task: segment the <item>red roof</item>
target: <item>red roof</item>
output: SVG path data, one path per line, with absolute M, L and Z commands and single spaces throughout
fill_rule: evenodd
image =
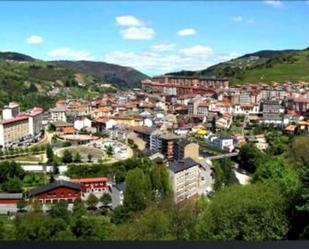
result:
M 19 116 L 14 118 L 3 120 L 0 121 L 0 124 L 8 124 L 17 122 L 25 120 L 29 119 L 28 118 L 28 116 L 22 115 L 24 116 Z
M 72 182 L 79 183 L 83 183 L 98 182 L 105 182 L 109 181 L 109 178 L 105 177 L 95 177 L 91 178 L 83 178 L 75 179 L 71 179 Z

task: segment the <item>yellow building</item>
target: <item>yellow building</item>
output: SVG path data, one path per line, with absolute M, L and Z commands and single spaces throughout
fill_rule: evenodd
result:
M 0 145 L 2 146 L 6 146 L 13 142 L 17 142 L 18 141 L 25 136 L 29 134 L 29 127 L 28 116 L 20 116 L 15 118 L 4 120 L 3 119 L 0 123 Z

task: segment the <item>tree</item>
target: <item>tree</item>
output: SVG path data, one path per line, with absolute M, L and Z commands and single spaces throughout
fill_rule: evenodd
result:
M 131 170 L 127 173 L 126 180 L 126 188 L 124 194 L 124 204 L 128 209 L 132 211 L 136 211 L 144 209 L 146 206 L 146 204 L 149 199 L 151 193 L 150 182 L 148 175 L 144 174 L 144 173 L 140 168 L 136 168 Z
M 250 184 L 252 185 L 240 186 L 237 185 L 226 188 L 215 194 L 207 209 L 202 214 L 198 219 L 196 230 L 197 239 L 204 240 L 219 240 L 223 241 L 228 240 L 278 240 L 282 239 L 288 230 L 288 221 L 286 215 L 287 206 L 285 198 L 281 194 L 280 188 L 274 184 Z
M 212 132 L 215 133 L 216 133 L 216 118 L 217 117 L 213 116 L 212 121 L 212 125 L 211 129 L 212 127 Z
M 88 157 L 88 162 L 91 162 L 92 160 L 92 155 L 90 154 L 88 154 L 87 159 Z
M 288 165 L 284 159 L 280 157 L 276 157 L 275 159 L 268 160 L 260 164 L 257 170 L 253 176 L 252 181 L 254 183 L 259 182 L 263 183 L 272 182 L 276 183 L 280 186 L 282 190 L 289 198 L 293 198 L 300 188 L 301 184 L 298 176 L 295 170 L 289 165 Z
M 233 164 L 231 160 L 226 158 L 214 162 L 214 167 L 215 177 L 214 190 L 216 191 L 224 187 L 239 183 L 233 170 Z
M 56 238 L 60 232 L 66 230 L 67 225 L 63 219 L 57 218 L 53 218 L 46 216 L 42 213 L 29 213 L 25 215 L 17 218 L 16 223 L 16 230 L 17 240 L 35 241 L 48 240 L 52 240 Z
M 43 205 L 42 204 L 39 200 L 35 199 L 32 199 L 30 205 L 31 203 L 31 212 L 34 213 L 38 213 L 42 212 Z
M 69 217 L 68 205 L 67 201 L 63 200 L 60 200 L 59 202 L 52 204 L 51 208 L 49 213 L 52 218 L 60 218 L 66 221 L 68 221 Z
M 114 155 L 114 150 L 112 146 L 110 144 L 108 147 L 107 145 L 106 152 L 109 157 L 110 157 Z
M 98 230 L 100 229 L 98 225 L 98 221 L 96 219 L 87 217 L 79 217 L 81 218 L 77 218 L 72 225 L 71 228 L 72 233 L 75 235 L 77 239 L 88 240 L 97 240 L 98 238 Z
M 84 204 L 80 199 L 76 199 L 74 202 L 73 207 L 73 215 L 76 217 L 81 217 L 85 215 L 86 213 L 86 209 Z
M 171 193 L 171 189 L 169 175 L 167 168 L 163 165 L 159 165 L 161 166 L 152 167 L 152 169 L 150 173 L 150 176 L 152 188 L 155 192 L 156 194 L 157 190 L 161 197 L 165 197 L 169 195 Z
M 251 143 L 246 143 L 248 144 L 243 145 L 240 149 L 238 160 L 239 162 L 239 166 L 244 169 L 251 173 L 254 173 L 261 161 L 263 161 L 264 155 L 255 145 Z
M 116 229 L 116 240 L 141 240 L 145 241 L 149 240 L 153 241 L 164 240 L 172 239 L 171 228 L 172 224 L 167 214 L 163 211 L 156 208 L 147 208 L 135 221 L 120 226 L 120 229 Z
M 28 202 L 26 200 L 22 199 L 18 201 L 17 204 L 17 208 L 19 212 L 21 212 L 25 211 L 26 206 L 27 208 Z
M 54 153 L 52 148 L 50 144 L 48 144 L 46 148 L 46 156 L 48 160 L 48 163 L 52 163 L 54 158 Z
M 123 206 L 120 206 L 116 207 L 113 211 L 112 217 L 111 218 L 111 222 L 115 224 L 121 224 L 128 220 L 129 216 L 130 217 L 127 209 Z
M 74 156 L 74 162 L 79 163 L 81 162 L 81 156 L 77 151 Z
M 23 191 L 23 184 L 21 180 L 19 178 L 15 177 L 13 178 L 8 178 L 10 179 L 3 184 L 2 185 L 2 189 L 7 192 L 12 193 L 18 193 Z
M 95 210 L 99 200 L 98 199 L 95 195 L 91 193 L 88 197 L 86 201 L 87 207 L 88 205 L 88 209 Z
M 63 154 L 63 155 L 62 159 L 63 163 L 71 163 L 73 159 L 72 158 L 72 154 L 69 150 L 65 150 Z
M 101 196 L 100 201 L 103 205 L 103 206 L 107 206 L 111 203 L 112 199 L 110 194 L 106 193 L 105 193 Z

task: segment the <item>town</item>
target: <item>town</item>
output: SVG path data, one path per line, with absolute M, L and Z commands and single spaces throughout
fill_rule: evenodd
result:
M 100 199 L 109 196 L 107 206 L 113 209 L 123 204 L 126 182 L 115 178 L 115 174 L 101 175 L 94 177 L 70 178 L 67 173 L 78 164 L 105 163 L 114 163 L 133 158 L 137 150 L 159 167 L 167 167 L 175 203 L 179 203 L 202 195 L 209 196 L 213 193 L 216 175 L 213 161 L 238 157 L 241 146 L 247 143 L 254 143 L 259 150 L 265 151 L 269 145 L 263 129 L 274 129 L 282 134 L 306 134 L 309 130 L 308 112 L 309 108 L 309 84 L 305 82 L 294 84 L 288 83 L 267 85 L 263 84 L 255 85 L 249 84 L 231 87 L 226 79 L 164 75 L 141 81 L 141 88 L 104 95 L 99 98 L 89 100 L 81 99 L 66 99 L 57 101 L 55 107 L 44 112 L 42 108 L 34 106 L 32 110 L 21 112 L 18 103 L 12 102 L 3 107 L 0 128 L 1 159 L 20 163 L 25 172 L 44 176 L 40 184 L 29 185 L 20 192 L 11 192 L 14 188 L 0 194 L 0 213 L 10 214 L 20 211 L 20 202 L 24 201 L 39 200 L 47 211 L 50 204 L 64 200 L 72 204 L 77 198 L 86 201 L 90 198 L 97 199 L 96 207 L 100 207 Z M 248 184 L 250 177 L 248 173 L 238 169 L 238 165 L 234 162 L 233 171 L 241 184 Z M 22 209 L 30 208 L 30 205 L 24 205 Z

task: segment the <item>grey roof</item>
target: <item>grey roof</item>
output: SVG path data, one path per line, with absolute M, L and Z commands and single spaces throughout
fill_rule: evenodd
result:
M 181 171 L 186 170 L 194 166 L 200 164 L 191 158 L 189 157 L 182 160 L 177 161 L 173 161 L 169 162 L 169 169 L 175 173 L 177 173 Z
M 21 193 L 0 193 L 0 198 L 1 200 L 6 199 L 14 200 L 18 199 L 22 199 L 23 198 L 23 194 Z
M 80 191 L 81 189 L 80 185 L 76 183 L 70 182 L 71 181 L 58 180 L 46 185 L 42 186 L 38 188 L 32 189 L 29 193 L 30 197 L 46 192 L 59 187 L 65 187 L 73 189 Z
M 181 137 L 173 133 L 168 133 L 160 135 L 160 138 L 166 140 L 175 140 L 180 138 Z
M 119 191 L 123 191 L 123 193 L 126 187 L 126 183 L 124 182 L 122 182 L 115 185 L 115 189 L 116 187 Z

